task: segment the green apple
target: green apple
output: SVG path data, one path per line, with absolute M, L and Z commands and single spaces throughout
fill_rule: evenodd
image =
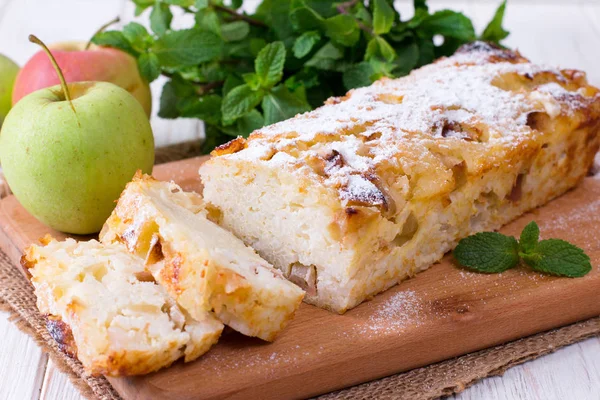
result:
M 11 107 L 11 101 L 14 82 L 19 71 L 19 66 L 10 59 L 0 54 L 0 127 L 2 124 L 4 119 L 8 113 Z
M 9 113 L 0 132 L 0 157 L 6 178 L 15 196 L 28 211 L 42 222 L 55 229 L 72 234 L 87 234 L 98 232 L 114 207 L 116 199 L 138 169 L 151 174 L 154 158 L 154 142 L 151 128 L 144 110 L 138 101 L 129 93 L 115 84 L 104 82 L 78 82 L 67 85 L 58 67 L 61 85 L 39 90 L 28 95 L 18 102 Z M 29 37 L 33 41 L 42 45 L 35 37 Z M 50 52 L 43 46 L 51 58 Z

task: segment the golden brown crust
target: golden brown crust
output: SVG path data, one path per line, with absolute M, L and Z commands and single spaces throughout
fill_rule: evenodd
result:
M 77 348 L 72 331 L 68 324 L 65 323 L 59 316 L 47 315 L 46 320 L 46 327 L 50 335 L 57 343 L 61 351 L 71 357 L 76 358 L 77 354 Z
M 246 140 L 242 137 L 238 137 L 230 141 L 215 148 L 211 153 L 212 156 L 219 156 L 223 155 L 230 154 L 243 150 L 246 146 Z

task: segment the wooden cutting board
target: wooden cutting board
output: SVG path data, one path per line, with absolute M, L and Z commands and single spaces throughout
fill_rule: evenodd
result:
M 215 347 L 197 361 L 187 364 L 180 362 L 155 374 L 130 378 L 108 378 L 124 399 L 279 399 L 308 397 L 432 363 L 581 320 L 600 315 L 600 180 L 587 178 L 579 187 L 503 228 L 502 233 L 516 235 L 531 220 L 537 220 L 544 238 L 556 237 L 568 240 L 582 247 L 592 259 L 593 271 L 583 278 L 572 279 L 544 276 L 522 267 L 499 274 L 488 275 L 469 272 L 454 266 L 448 256 L 440 263 L 341 316 L 307 305 L 302 305 L 295 318 L 274 343 L 270 344 L 232 332 L 224 335 Z M 34 220 L 11 195 L 0 202 L 0 245 L 17 265 L 24 248 L 47 233 L 64 237 Z M 203 157 L 156 166 L 154 174 L 158 179 L 172 179 L 188 190 L 202 190 L 197 171 Z

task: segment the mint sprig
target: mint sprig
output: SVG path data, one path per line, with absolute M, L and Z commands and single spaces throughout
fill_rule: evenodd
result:
M 484 273 L 497 273 L 505 271 L 518 265 L 521 259 L 535 271 L 558 276 L 575 277 L 582 277 L 591 271 L 592 267 L 589 258 L 582 249 L 566 241 L 559 239 L 553 239 L 539 240 L 540 229 L 536 222 L 531 222 L 523 229 L 518 242 L 515 238 L 495 232 L 481 232 L 463 239 L 459 242 L 453 253 L 455 259 L 462 266 Z
M 164 118 L 200 118 L 206 123 L 205 152 L 239 135 L 246 137 L 253 130 L 320 106 L 328 97 L 344 95 L 349 89 L 368 85 L 383 77 L 395 78 L 406 75 L 413 69 L 429 63 L 438 57 L 451 55 L 460 46 L 478 38 L 497 43 L 508 35 L 502 26 L 506 1 L 502 2 L 486 29 L 478 36 L 469 18 L 459 11 L 445 10 L 430 12 L 426 0 L 414 0 L 414 15 L 407 20 L 395 9 L 393 0 L 358 0 L 340 1 L 302 0 L 260 0 L 254 13 L 243 12 L 243 0 L 133 0 L 136 16 L 145 13 L 150 30 L 134 21 L 117 30 L 99 32 L 91 39 L 94 44 L 119 48 L 136 58 L 140 73 L 149 83 L 162 75 L 170 79 L 163 87 L 159 115 Z M 174 16 L 183 13 L 193 17 L 194 25 L 185 29 L 177 29 Z

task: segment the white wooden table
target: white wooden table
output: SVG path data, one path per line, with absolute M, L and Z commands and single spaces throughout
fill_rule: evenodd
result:
M 506 25 L 512 33 L 506 42 L 508 46 L 517 48 L 534 61 L 581 69 L 587 72 L 591 82 L 600 86 L 600 0 L 511 0 L 507 8 Z M 485 379 L 453 398 L 463 400 L 537 399 L 550 400 L 559 399 L 600 400 L 600 338 L 596 337 L 561 349 L 552 354 L 510 369 L 503 376 Z M 6 54 L 22 65 L 38 48 L 27 41 L 27 35 L 33 32 L 48 43 L 69 40 L 87 40 L 100 25 L 119 14 L 125 22 L 133 18 L 133 6 L 126 0 L 0 0 L 0 53 Z M 5 314 L 0 313 L 0 400 L 46 399 L 59 400 L 82 399 L 65 375 L 59 372 L 28 336 L 22 333 L 8 321 Z M 201 122 L 190 120 L 164 121 L 154 116 L 152 120 L 157 146 L 203 137 L 203 128 Z M 461 0 L 457 1 L 429 0 L 432 9 L 449 8 L 462 10 L 473 19 L 479 31 L 491 16 L 498 1 Z M 412 1 L 398 1 L 398 8 L 405 18 L 412 14 Z M 163 81 L 153 83 L 153 92 L 157 101 Z M 184 20 L 180 24 L 190 24 Z

